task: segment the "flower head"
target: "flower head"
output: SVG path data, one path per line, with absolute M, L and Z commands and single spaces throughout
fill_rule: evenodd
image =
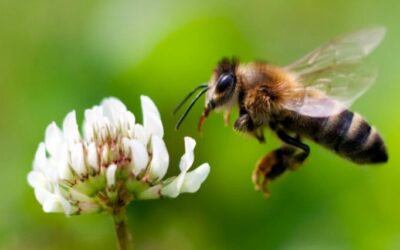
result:
M 63 122 L 62 129 L 53 122 L 47 128 L 45 134 L 45 140 L 39 144 L 33 163 L 33 169 L 28 175 L 28 182 L 34 189 L 36 197 L 45 212 L 63 212 L 69 215 L 74 214 L 106 211 L 111 212 L 124 207 L 133 200 L 142 199 L 154 199 L 162 197 L 175 197 L 184 192 L 192 193 L 197 191 L 208 175 L 210 168 L 206 162 L 194 170 L 188 171 L 194 161 L 194 150 L 196 142 L 190 137 L 184 137 L 185 152 L 181 159 L 179 167 L 181 172 L 177 177 L 172 177 L 164 180 L 169 164 L 169 155 L 163 139 L 164 132 L 158 109 L 150 98 L 142 95 L 141 100 L 143 116 L 143 125 L 136 123 L 135 117 L 120 100 L 111 97 L 103 100 L 101 104 L 85 111 L 82 137 L 77 124 L 75 111 L 68 113 Z

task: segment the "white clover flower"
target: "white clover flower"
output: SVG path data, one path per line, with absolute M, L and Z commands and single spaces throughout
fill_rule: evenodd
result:
M 44 142 L 39 144 L 33 164 L 33 169 L 28 176 L 28 182 L 34 189 L 36 197 L 45 212 L 63 212 L 68 215 L 96 212 L 110 212 L 124 207 L 133 200 L 142 199 L 154 199 L 162 197 L 175 197 L 184 192 L 192 193 L 197 191 L 209 174 L 210 168 L 206 162 L 193 171 L 187 172 L 194 161 L 194 150 L 196 142 L 192 138 L 184 137 L 185 152 L 180 161 L 180 168 L 181 172 L 177 177 L 173 177 L 163 180 L 169 166 L 169 155 L 163 139 L 164 132 L 158 109 L 149 97 L 142 96 L 141 100 L 143 115 L 143 125 L 136 123 L 134 115 L 128 110 L 122 102 L 115 98 L 105 98 L 101 104 L 85 111 L 82 137 L 79 131 L 74 110 L 65 117 L 61 130 L 53 121 L 46 129 Z

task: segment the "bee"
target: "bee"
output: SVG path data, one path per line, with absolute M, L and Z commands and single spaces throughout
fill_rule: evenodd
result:
M 202 95 L 206 94 L 205 108 L 199 122 L 199 131 L 212 110 L 224 110 L 225 123 L 228 123 L 230 113 L 233 107 L 238 107 L 239 115 L 234 124 L 234 129 L 251 135 L 261 143 L 265 142 L 263 130 L 269 127 L 283 143 L 281 147 L 265 155 L 257 164 L 252 177 L 256 189 L 269 196 L 268 183 L 289 170 L 294 170 L 303 164 L 310 153 L 310 147 L 302 141 L 305 137 L 333 151 L 337 154 L 357 164 L 375 164 L 388 162 L 388 156 L 384 141 L 378 131 L 360 115 L 348 109 L 354 101 L 364 93 L 375 82 L 377 75 L 377 69 L 363 60 L 380 44 L 385 34 L 385 27 L 373 27 L 338 37 L 313 51 L 288 66 L 281 67 L 261 62 L 240 63 L 237 59 L 222 59 L 215 69 L 209 82 L 198 86 L 174 109 L 176 113 L 190 97 L 197 91 L 201 90 L 190 104 L 176 125 L 177 130 L 195 103 Z

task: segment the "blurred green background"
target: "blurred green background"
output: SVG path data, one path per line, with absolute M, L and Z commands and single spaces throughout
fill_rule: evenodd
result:
M 61 214 L 44 214 L 26 180 L 37 145 L 43 140 L 45 127 L 53 120 L 60 123 L 69 110 L 76 109 L 81 124 L 84 109 L 99 103 L 106 96 L 117 96 L 140 118 L 139 95 L 150 95 L 160 109 L 165 128 L 165 138 L 172 160 L 169 175 L 178 172 L 178 162 L 183 150 L 183 135 L 189 135 L 197 138 L 196 163 L 209 162 L 212 168 L 208 179 L 198 193 L 165 200 L 134 202 L 129 207 L 130 228 L 138 249 L 400 249 L 400 191 L 399 144 L 400 38 L 400 1 L 351 0 L 321 1 L 312 0 L 228 1 L 126 1 L 54 1 L 46 0 L 24 1 L 2 0 L 0 20 L 0 146 L 1 167 L 0 176 L 0 249 L 113 249 L 116 243 L 111 218 L 104 215 L 89 215 L 67 218 Z M 279 65 L 287 64 L 336 35 L 374 25 L 385 25 L 388 31 L 385 40 L 369 59 L 381 68 L 378 82 L 352 107 L 379 129 L 386 140 L 390 158 L 389 163 L 383 166 L 359 167 L 310 142 L 313 151 L 306 165 L 299 170 L 285 175 L 271 185 L 272 196 L 268 199 L 254 191 L 250 176 L 257 160 L 278 145 L 277 139 L 267 132 L 268 143 L 264 146 L 223 126 L 222 115 L 212 115 L 205 125 L 204 135 L 200 137 L 195 129 L 203 104 L 198 104 L 178 133 L 173 128 L 177 118 L 170 115 L 173 108 L 192 87 L 207 80 L 220 57 L 236 55 L 244 61 L 263 59 Z

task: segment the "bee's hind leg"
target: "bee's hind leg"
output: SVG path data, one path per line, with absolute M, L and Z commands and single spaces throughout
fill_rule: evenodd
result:
M 309 155 L 310 154 L 310 150 L 309 146 L 301 142 L 300 136 L 296 134 L 296 137 L 292 137 L 282 130 L 278 130 L 277 133 L 278 137 L 285 143 L 289 146 L 293 147 L 294 151 L 292 154 L 286 156 L 290 157 L 289 158 L 288 167 L 292 170 L 294 170 L 298 168 L 306 159 Z
M 262 191 L 267 197 L 269 194 L 268 187 L 268 183 L 283 174 L 287 169 L 293 170 L 297 169 L 305 160 L 308 156 L 310 151 L 308 146 L 300 141 L 299 137 L 294 138 L 288 135 L 283 131 L 277 131 L 278 137 L 285 143 L 282 147 L 275 150 L 269 153 L 262 158 L 257 164 L 256 168 L 253 172 L 252 179 L 254 184 L 257 191 Z M 302 152 L 297 152 L 299 148 Z
M 289 158 L 285 155 L 291 155 L 293 150 L 293 149 L 289 147 L 284 146 L 277 149 L 267 154 L 261 159 L 259 161 L 252 175 L 252 180 L 254 184 L 257 191 L 261 191 L 267 196 L 269 196 L 269 192 L 268 187 L 269 182 L 273 180 L 284 173 L 288 169 L 287 158 Z

